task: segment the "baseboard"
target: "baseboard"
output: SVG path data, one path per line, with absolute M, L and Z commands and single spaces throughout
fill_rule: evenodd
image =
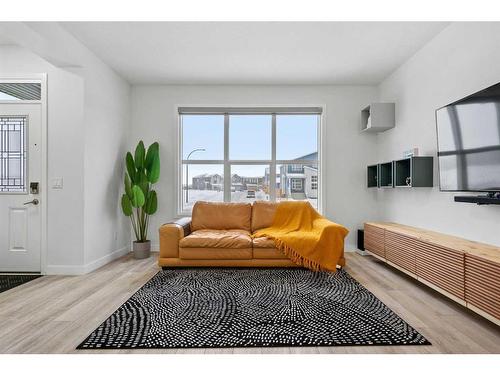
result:
M 357 245 L 354 243 L 349 242 L 345 242 L 344 245 L 344 252 L 352 252 L 356 251 Z
M 84 267 L 84 273 L 88 273 L 93 271 L 118 258 L 130 252 L 130 247 L 126 246 L 112 252 L 112 253 L 106 255 L 98 259 L 86 264 Z
M 110 253 L 98 259 L 88 263 L 84 265 L 47 265 L 45 275 L 80 275 L 88 273 L 93 271 L 118 258 L 128 253 L 130 249 L 127 245 Z

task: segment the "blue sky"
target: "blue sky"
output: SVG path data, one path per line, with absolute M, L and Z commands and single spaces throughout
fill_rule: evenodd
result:
M 17 98 L 2 92 L 0 92 L 0 100 L 20 100 Z
M 230 116 L 230 160 L 252 159 L 261 160 L 271 159 L 271 115 L 240 115 L 238 116 Z M 190 160 L 223 160 L 224 155 L 224 115 L 183 115 L 183 158 L 185 159 L 192 150 L 198 148 L 204 148 L 205 151 L 192 153 Z M 277 159 L 294 159 L 313 152 L 317 151 L 317 115 L 277 115 Z M 264 166 L 235 166 L 232 172 L 248 176 L 263 176 Z M 189 169 L 189 179 L 198 174 L 205 173 L 222 173 L 222 166 L 205 166 L 191 165 Z

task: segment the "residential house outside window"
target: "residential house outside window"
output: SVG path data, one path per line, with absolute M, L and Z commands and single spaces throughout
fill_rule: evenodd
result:
M 311 176 L 311 189 L 316 190 L 317 190 L 317 175 L 313 175 L 315 176 Z
M 196 201 L 251 202 L 257 200 L 271 201 L 292 200 L 307 200 L 320 211 L 318 188 L 319 170 L 319 130 L 321 118 L 321 108 L 196 108 L 180 107 L 179 118 L 181 140 L 180 144 L 179 187 L 179 213 L 188 214 Z
M 303 190 L 303 179 L 293 178 L 291 180 L 291 187 L 292 191 L 297 192 L 302 192 Z

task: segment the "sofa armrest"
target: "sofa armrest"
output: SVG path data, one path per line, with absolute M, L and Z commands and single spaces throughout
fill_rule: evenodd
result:
M 160 244 L 160 258 L 177 258 L 179 255 L 179 241 L 183 238 L 191 233 L 191 226 L 190 228 L 191 220 L 190 216 L 185 218 L 182 218 L 172 222 L 162 225 L 159 230 Z

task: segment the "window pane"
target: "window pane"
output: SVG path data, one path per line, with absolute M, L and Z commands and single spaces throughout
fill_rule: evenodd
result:
M 317 160 L 318 145 L 317 144 L 319 115 L 276 115 L 276 160 L 289 160 L 298 159 Z
M 41 100 L 41 83 L 19 83 L 0 83 L 0 100 Z
M 229 119 L 229 158 L 232 160 L 271 160 L 271 142 L 272 116 L 268 115 L 232 115 Z
M 26 151 L 25 147 L 26 141 L 26 117 L 9 116 L 0 117 L 0 192 L 26 192 Z
M 269 165 L 231 165 L 231 202 L 251 202 L 257 200 L 269 200 Z
M 183 159 L 196 160 L 224 160 L 224 116 L 220 115 L 182 115 L 182 138 L 183 142 L 182 149 L 182 155 Z
M 279 182 L 279 194 L 277 194 L 277 201 L 290 200 L 306 200 L 310 202 L 312 206 L 316 209 L 318 208 L 318 171 L 317 166 L 313 164 L 309 165 L 287 164 L 277 166 L 277 174 Z
M 223 202 L 223 189 L 224 185 L 223 170 L 223 165 L 203 165 L 183 164 L 182 183 L 182 207 L 183 211 L 187 211 L 191 210 L 195 202 L 200 200 L 205 201 L 212 201 Z M 189 189 L 185 189 L 187 185 Z

